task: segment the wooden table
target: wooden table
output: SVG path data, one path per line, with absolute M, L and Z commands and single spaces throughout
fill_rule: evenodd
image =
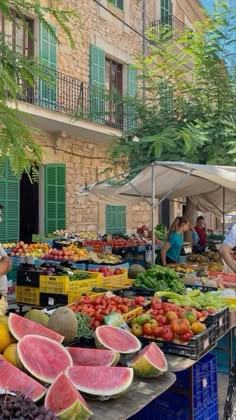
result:
M 147 380 L 135 378 L 131 387 L 125 394 L 117 399 L 114 399 L 106 401 L 88 401 L 89 406 L 94 414 L 92 418 L 95 420 L 123 420 L 127 419 L 139 411 L 163 393 L 175 383 L 177 377 L 172 372 L 168 372 L 155 379 L 151 379 Z

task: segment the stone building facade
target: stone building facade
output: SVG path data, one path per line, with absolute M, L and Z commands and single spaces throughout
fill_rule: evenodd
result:
M 100 89 L 105 88 L 111 91 L 115 89 L 122 96 L 134 96 L 139 90 L 136 71 L 131 67 L 137 54 L 142 54 L 144 46 L 143 35 L 143 27 L 171 15 L 179 25 L 191 26 L 193 22 L 202 18 L 201 5 L 199 0 L 148 0 L 144 1 L 128 0 L 64 0 L 63 5 L 76 10 L 80 17 L 80 22 L 71 24 L 71 30 L 77 46 L 73 50 L 61 29 L 57 27 L 57 34 L 61 44 L 56 46 L 54 41 L 32 16 L 28 16 L 34 28 L 34 40 L 31 50 L 35 56 L 39 56 L 45 65 L 49 67 L 55 83 L 54 87 L 49 87 L 41 81 L 28 100 L 19 103 L 19 108 L 31 116 L 31 124 L 42 132 L 35 135 L 36 141 L 43 146 L 44 154 L 44 164 L 40 170 L 40 180 L 37 192 L 37 208 L 29 214 L 28 231 L 34 233 L 47 233 L 56 228 L 66 227 L 72 230 L 90 230 L 104 232 L 115 228 L 131 232 L 141 225 L 150 225 L 150 208 L 143 203 L 134 207 L 128 206 L 124 209 L 109 208 L 94 201 L 89 197 L 78 197 L 79 189 L 86 184 L 92 184 L 106 175 L 98 175 L 109 166 L 107 151 L 115 136 L 119 136 L 123 127 L 123 118 L 117 117 L 116 108 L 100 96 Z M 20 186 L 19 207 L 23 207 L 22 189 L 30 196 L 33 188 L 25 182 Z M 19 233 L 27 228 L 21 215 L 18 222 Z M 91 107 L 99 111 L 99 115 L 91 113 Z M 48 15 L 48 22 L 55 25 L 52 17 Z M 93 89 L 98 89 L 94 100 Z M 172 205 L 171 216 L 175 213 Z M 25 54 L 29 54 L 29 47 Z M 101 110 L 106 116 L 100 114 Z M 178 205 L 176 210 L 180 212 Z

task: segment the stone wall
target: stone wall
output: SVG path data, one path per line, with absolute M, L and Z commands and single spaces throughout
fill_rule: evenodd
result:
M 106 157 L 106 146 L 93 143 L 80 138 L 70 137 L 66 135 L 56 136 L 46 133 L 37 138 L 37 142 L 43 147 L 44 155 L 44 164 L 51 163 L 66 163 L 66 186 L 67 220 L 67 228 L 73 230 L 85 230 L 105 232 L 105 206 L 94 201 L 89 197 L 79 197 L 79 191 L 86 183 L 90 184 L 107 177 L 109 175 L 99 174 L 110 165 Z M 142 202 L 134 206 L 127 206 L 127 230 L 131 232 L 135 230 L 138 226 L 145 224 L 150 226 L 150 208 Z

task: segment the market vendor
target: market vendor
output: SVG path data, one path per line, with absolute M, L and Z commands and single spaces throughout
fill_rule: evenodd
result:
M 167 242 L 163 246 L 161 250 L 161 261 L 163 266 L 166 266 L 168 264 L 174 264 L 178 262 L 181 250 L 183 243 L 183 233 L 190 229 L 189 222 L 186 217 L 182 216 L 183 217 L 176 217 L 176 218 L 171 226 L 167 236 Z
M 232 271 L 236 273 L 236 261 L 235 259 L 234 261 L 232 249 L 236 247 L 236 224 L 235 224 L 230 231 L 226 237 L 222 245 L 221 246 L 219 251 L 221 256 L 225 262 Z
M 7 290 L 8 292 L 7 278 L 6 273 L 8 273 L 11 269 L 11 261 L 0 244 L 0 315 L 5 315 L 8 306 L 7 301 Z M 3 207 L 0 203 L 0 224 L 2 221 L 2 213 Z
M 205 220 L 203 216 L 199 216 L 197 219 L 195 228 L 194 228 L 199 238 L 199 240 L 196 246 L 196 251 L 200 252 L 205 250 L 205 248 L 207 241 L 207 230 L 205 226 Z

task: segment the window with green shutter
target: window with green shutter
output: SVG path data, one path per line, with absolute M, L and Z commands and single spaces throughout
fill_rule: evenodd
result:
M 116 7 L 123 11 L 124 9 L 124 0 L 109 0 L 110 4 L 111 3 Z
M 90 45 L 90 75 L 91 93 L 90 98 L 91 96 L 91 104 L 90 109 L 91 119 L 96 122 L 103 123 L 105 122 L 105 54 L 103 49 Z
M 17 242 L 19 239 L 19 181 L 13 174 L 10 168 L 9 160 L 6 160 L 5 163 L 0 166 L 0 202 L 4 207 L 2 214 L 3 221 L 0 225 L 0 242 Z
M 46 74 L 48 80 L 41 80 L 39 83 L 39 96 L 40 106 L 52 109 L 57 109 L 57 48 L 57 44 L 55 38 L 52 33 L 51 34 L 42 22 L 40 26 L 39 37 L 39 54 L 40 60 L 43 66 L 47 68 Z M 56 27 L 52 25 L 51 26 L 55 32 L 56 31 Z
M 118 206 L 106 205 L 105 216 L 106 214 L 106 233 L 111 233 L 109 234 L 116 233 L 126 233 L 126 206 Z
M 173 15 L 172 14 L 172 1 L 170 0 L 161 0 L 160 6 L 161 8 L 161 19 L 163 19 L 163 20 L 169 16 Z
M 66 229 L 66 169 L 65 164 L 49 164 L 44 166 L 45 190 L 45 234 L 51 233 L 58 229 Z
M 127 112 L 127 128 L 130 129 L 135 128 L 137 124 L 137 114 L 135 111 L 135 101 L 133 98 L 137 97 L 138 91 L 138 74 L 137 69 L 133 67 L 135 66 L 129 65 L 128 64 L 127 73 L 127 95 L 130 100 L 128 103 Z

